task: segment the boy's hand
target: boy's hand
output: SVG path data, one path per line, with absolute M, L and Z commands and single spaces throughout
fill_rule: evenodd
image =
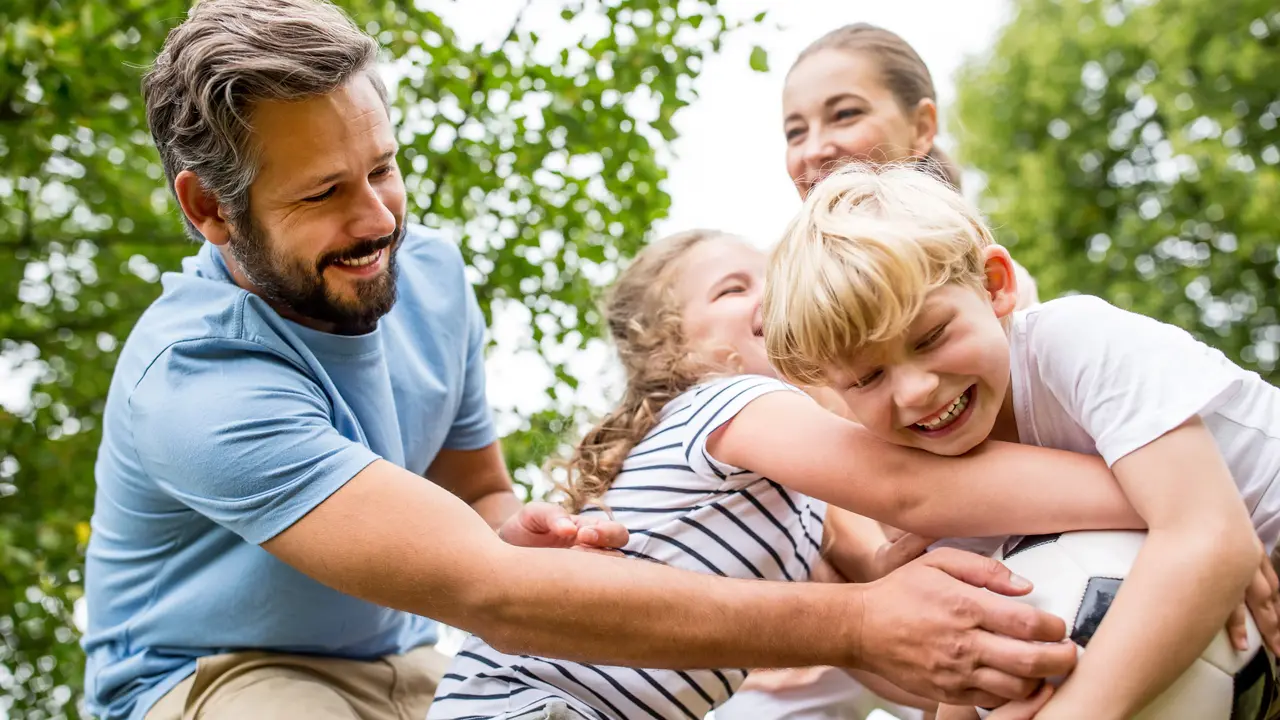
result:
M 1280 583 L 1270 558 L 1264 555 L 1259 567 L 1246 591 L 1245 603 L 1237 607 L 1228 620 L 1227 632 L 1235 648 L 1240 652 L 1248 648 L 1246 620 L 1246 612 L 1251 613 L 1262 636 L 1264 644 L 1273 653 L 1280 653 L 1280 595 L 1277 594 L 1280 589 Z
M 626 528 L 618 522 L 604 518 L 571 515 L 559 505 L 543 502 L 533 502 L 525 505 L 498 530 L 499 538 L 511 545 L 534 548 L 572 548 L 610 552 L 622 547 L 627 543 L 629 534 Z

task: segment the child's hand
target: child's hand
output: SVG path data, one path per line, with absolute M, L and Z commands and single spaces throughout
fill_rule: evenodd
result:
M 572 548 L 610 552 L 622 547 L 627 543 L 629 535 L 627 530 L 622 524 L 608 519 L 568 514 L 561 506 L 550 503 L 534 502 L 525 505 L 498 530 L 499 538 L 512 545 L 534 548 Z
M 889 540 L 878 548 L 875 555 L 873 571 L 876 573 L 875 577 L 880 578 L 923 555 L 929 546 L 937 540 L 909 533 L 885 526 L 885 532 Z
M 1245 612 L 1251 613 L 1267 647 L 1273 653 L 1280 653 L 1280 597 L 1277 593 L 1280 588 L 1280 583 L 1270 557 L 1264 555 L 1259 567 L 1246 591 L 1245 603 L 1240 605 L 1228 619 L 1227 632 L 1236 649 L 1242 651 L 1248 648 Z

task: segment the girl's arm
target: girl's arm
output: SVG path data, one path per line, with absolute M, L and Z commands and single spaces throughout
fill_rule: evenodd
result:
M 1262 550 L 1240 496 L 1211 434 L 1197 417 L 1114 463 L 1117 479 L 1149 525 L 1148 536 L 1137 559 L 1077 668 L 1036 718 L 1129 718 L 1172 683 L 1208 645 L 1240 598 L 1258 566 Z
M 707 438 L 707 452 L 720 461 L 765 475 L 784 485 L 847 510 L 927 537 L 962 537 L 1047 533 L 1078 529 L 1142 529 L 1144 525 L 1101 458 L 1062 451 L 991 441 L 961 457 L 943 457 L 881 441 L 858 425 L 826 411 L 804 394 L 775 391 L 755 399 Z

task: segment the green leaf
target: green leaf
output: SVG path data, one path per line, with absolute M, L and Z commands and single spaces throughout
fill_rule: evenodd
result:
M 767 51 L 762 47 L 757 45 L 752 48 L 749 58 L 749 65 L 751 69 L 757 72 L 766 73 L 769 69 Z

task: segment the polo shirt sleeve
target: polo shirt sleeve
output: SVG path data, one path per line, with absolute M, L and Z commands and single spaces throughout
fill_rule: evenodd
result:
M 463 388 L 460 406 L 443 444 L 444 448 L 454 450 L 474 450 L 490 445 L 497 440 L 486 392 L 485 365 L 485 325 L 484 318 L 471 285 L 464 280 L 467 318 L 467 347 L 463 379 Z
M 261 544 L 291 526 L 378 457 L 372 450 L 341 435 L 333 425 L 331 401 L 305 370 L 259 344 L 243 340 L 205 339 L 180 342 L 169 347 L 152 363 L 128 399 L 130 422 L 141 468 L 165 493 L 253 544 Z

